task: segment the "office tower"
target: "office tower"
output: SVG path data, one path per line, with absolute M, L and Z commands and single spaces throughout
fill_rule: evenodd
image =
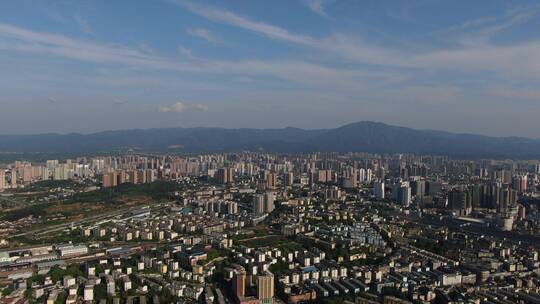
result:
M 268 304 L 273 303 L 275 285 L 274 287 L 274 276 L 270 271 L 266 271 L 261 274 L 257 276 L 257 297 L 262 304 Z
M 385 183 L 382 181 L 376 181 L 375 183 L 374 181 L 373 192 L 375 198 L 380 200 L 385 199 Z
M 218 183 L 222 184 L 226 184 L 234 182 L 233 181 L 233 169 L 231 168 L 219 168 L 217 172 L 217 179 Z
M 265 204 L 265 195 L 261 194 L 255 194 L 253 197 L 252 207 L 253 211 L 254 214 L 259 215 L 264 214 L 265 210 L 264 208 Z
M 275 206 L 275 194 L 272 192 L 266 192 L 264 195 L 264 213 L 270 213 L 274 210 Z
M 277 175 L 274 173 L 268 173 L 266 176 L 266 187 L 269 189 L 276 189 L 277 187 Z

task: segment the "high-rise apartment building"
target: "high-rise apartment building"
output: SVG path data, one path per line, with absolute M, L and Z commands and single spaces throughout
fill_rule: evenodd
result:
M 385 183 L 382 181 L 376 181 L 375 183 L 374 181 L 373 192 L 375 198 L 380 200 L 385 199 Z
M 273 303 L 274 299 L 274 288 L 275 290 L 274 281 L 274 276 L 270 271 L 266 271 L 257 276 L 257 297 L 262 304 L 269 304 Z
M 15 170 L 11 170 L 10 184 L 11 188 L 17 188 L 17 184 L 18 178 L 17 171 Z
M 219 168 L 217 172 L 217 179 L 218 183 L 222 184 L 226 184 L 231 183 L 234 181 L 234 176 L 233 169 L 231 168 Z
M 411 187 L 412 195 L 418 200 L 423 200 L 421 199 L 425 196 L 426 188 L 426 182 L 423 180 L 415 180 L 415 181 L 411 183 Z
M 264 212 L 266 213 L 270 213 L 274 210 L 275 206 L 275 194 L 272 192 L 266 192 L 264 195 Z
M 6 185 L 7 185 L 5 171 L 4 169 L 0 169 L 0 191 L 2 191 L 7 188 Z
M 265 198 L 263 194 L 255 194 L 253 197 L 252 207 L 253 211 L 254 214 L 259 215 L 264 214 L 265 208 L 264 209 L 264 204 Z
M 288 186 L 292 186 L 294 183 L 294 176 L 293 172 L 288 172 L 286 175 L 286 185 Z
M 411 199 L 411 188 L 407 185 L 401 185 L 398 190 L 398 202 L 404 206 L 408 207 L 410 205 Z
M 523 192 L 527 191 L 528 183 L 527 175 L 517 175 L 512 178 L 512 188 L 517 191 L 522 192 Z
M 268 189 L 276 189 L 277 187 L 277 175 L 274 173 L 268 173 L 266 176 L 266 185 Z
M 332 170 L 319 170 L 318 172 L 318 176 L 317 181 L 321 183 L 333 182 L 332 181 Z
M 448 204 L 451 209 L 458 213 L 459 216 L 465 216 L 469 215 L 472 210 L 472 196 L 470 191 L 468 190 L 452 189 L 448 194 Z
M 240 269 L 235 269 L 234 272 L 232 282 L 232 286 L 234 295 L 236 296 L 239 301 L 243 299 L 245 297 L 246 281 L 246 271 L 242 268 Z

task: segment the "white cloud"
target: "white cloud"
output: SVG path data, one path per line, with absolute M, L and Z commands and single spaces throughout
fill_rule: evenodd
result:
M 120 64 L 135 68 L 144 69 L 166 70 L 184 72 L 244 76 L 268 76 L 300 83 L 330 86 L 336 84 L 340 86 L 371 77 L 379 77 L 386 74 L 396 74 L 392 72 L 382 72 L 333 67 L 297 60 L 211 60 L 184 56 L 181 61 L 176 58 L 169 58 L 119 45 L 71 38 L 61 35 L 42 32 L 36 32 L 13 26 L 0 23 L 0 50 L 42 54 L 57 56 L 74 60 L 105 64 Z M 185 55 L 189 55 L 190 51 L 184 48 L 178 49 Z
M 440 49 L 426 49 L 388 48 L 369 43 L 360 38 L 337 33 L 325 38 L 318 39 L 313 37 L 294 33 L 277 26 L 253 20 L 223 9 L 195 4 L 185 0 L 176 0 L 175 2 L 196 14 L 207 19 L 227 24 L 250 31 L 262 34 L 271 38 L 309 47 L 328 55 L 332 54 L 339 60 L 351 61 L 352 63 L 373 65 L 391 68 L 420 68 L 428 70 L 449 70 L 467 73 L 474 72 L 498 72 L 507 76 L 529 77 L 536 79 L 540 78 L 540 41 L 530 41 L 505 45 L 497 45 L 479 37 L 489 37 L 500 31 L 519 23 L 525 22 L 540 11 L 540 6 L 529 10 L 524 9 L 511 11 L 504 18 L 494 19 L 485 18 L 476 22 L 471 22 L 462 26 L 466 27 L 483 25 L 473 33 L 477 35 L 478 43 L 464 43 L 454 48 Z M 461 43 L 466 41 L 463 34 Z M 326 71 L 322 67 L 320 71 Z
M 325 9 L 323 4 L 323 0 L 305 0 L 306 4 L 311 10 L 317 14 L 322 16 L 326 16 L 326 14 Z
M 188 107 L 189 108 L 190 108 L 194 110 L 203 111 L 208 111 L 209 107 L 207 105 L 201 104 L 193 104 Z
M 181 113 L 185 111 L 207 111 L 209 106 L 205 105 L 196 103 L 192 104 L 187 104 L 183 102 L 178 101 L 173 104 L 169 105 L 160 105 L 158 108 L 158 112 L 163 113 Z
M 192 36 L 196 37 L 201 38 L 213 44 L 217 44 L 221 42 L 222 41 L 213 34 L 213 33 L 208 30 L 204 28 L 187 28 L 186 33 Z
M 82 31 L 87 34 L 93 34 L 93 31 L 89 24 L 87 20 L 79 15 L 75 15 L 75 20 Z
M 501 32 L 508 30 L 517 25 L 525 23 L 529 21 L 540 13 L 540 5 L 529 7 L 522 7 L 510 10 L 505 13 L 501 16 L 487 16 L 465 21 L 459 24 L 438 30 L 433 33 L 437 38 L 442 37 L 447 40 L 449 39 L 458 44 L 464 46 L 486 44 L 495 36 Z
M 187 48 L 183 46 L 179 45 L 178 48 L 179 53 L 183 56 L 189 58 L 194 58 L 193 54 L 192 53 L 191 49 Z
M 249 31 L 264 35 L 270 38 L 304 46 L 313 48 L 319 51 L 340 56 L 340 58 L 352 60 L 363 63 L 385 65 L 403 66 L 407 64 L 400 54 L 377 46 L 368 44 L 356 37 L 352 37 L 341 34 L 335 34 L 323 39 L 319 39 L 306 35 L 299 34 L 291 32 L 281 27 L 266 23 L 253 20 L 226 10 L 210 6 L 199 5 L 185 0 L 177 0 L 174 2 L 186 8 L 193 13 L 210 20 L 234 26 Z
M 535 101 L 540 101 L 540 91 L 538 90 L 521 89 L 505 88 L 504 89 L 500 88 L 501 89 L 496 89 L 491 91 L 491 92 L 494 96 L 501 97 L 507 99 L 519 99 Z
M 317 38 L 292 32 L 280 27 L 257 21 L 220 9 L 178 0 L 176 3 L 205 18 L 261 34 L 272 39 L 280 40 L 308 48 L 312 51 L 311 61 L 303 59 L 253 59 L 219 60 L 194 57 L 190 50 L 182 46 L 177 47 L 183 58 L 170 58 L 137 48 L 130 48 L 122 45 L 102 43 L 93 40 L 75 39 L 61 35 L 35 31 L 0 23 L 0 50 L 43 54 L 57 56 L 75 60 L 105 64 L 113 63 L 141 69 L 165 70 L 192 73 L 226 75 L 237 77 L 268 77 L 312 86 L 316 90 L 327 89 L 357 92 L 359 87 L 399 83 L 406 81 L 412 81 L 422 73 L 427 74 L 450 71 L 465 74 L 474 74 L 482 72 L 496 72 L 495 76 L 501 80 L 538 80 L 540 76 L 540 42 L 536 41 L 499 45 L 488 42 L 472 45 L 459 45 L 453 48 L 409 49 L 402 47 L 384 47 L 370 42 L 358 37 L 336 33 L 327 37 Z
M 184 111 L 185 110 L 185 106 L 184 103 L 180 102 L 177 102 L 171 105 L 160 105 L 158 108 L 158 112 L 163 113 L 180 113 Z
M 283 28 L 265 23 L 252 20 L 248 18 L 232 13 L 232 12 L 209 6 L 203 6 L 187 1 L 177 0 L 176 3 L 186 8 L 192 12 L 205 18 L 226 24 L 229 24 L 243 29 L 262 34 L 268 37 L 300 44 L 311 45 L 316 42 L 311 37 L 292 33 Z
M 123 105 L 127 104 L 127 101 L 123 99 L 117 98 L 113 98 L 113 103 L 117 105 Z

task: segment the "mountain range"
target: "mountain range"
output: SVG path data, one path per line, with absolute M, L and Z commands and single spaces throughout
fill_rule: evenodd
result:
M 285 153 L 324 152 L 360 152 L 383 153 L 404 153 L 446 155 L 456 158 L 487 158 L 540 159 L 540 140 L 520 137 L 497 137 L 469 134 L 461 134 L 429 130 L 419 130 L 368 121 L 346 124 L 339 128 L 309 130 L 289 127 L 278 129 L 264 129 L 186 128 L 142 129 L 110 131 L 88 134 L 73 134 L 0 135 L 0 152 L 35 153 L 105 153 L 131 150 L 145 152 L 195 153 L 202 152 L 221 152 L 247 150 Z

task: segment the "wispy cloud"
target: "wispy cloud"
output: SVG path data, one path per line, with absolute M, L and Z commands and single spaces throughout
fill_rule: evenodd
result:
M 322 16 L 326 16 L 323 0 L 307 0 L 303 1 L 305 2 L 309 9 L 313 11 L 315 13 Z
M 268 76 L 300 83 L 324 85 L 337 84 L 341 85 L 356 82 L 367 77 L 378 77 L 389 72 L 377 72 L 344 68 L 337 68 L 299 60 L 259 60 L 255 59 L 245 60 L 216 60 L 185 57 L 182 61 L 177 58 L 169 58 L 145 52 L 141 50 L 114 44 L 109 44 L 86 40 L 72 38 L 62 35 L 43 32 L 37 32 L 5 24 L 0 24 L 0 50 L 6 50 L 19 52 L 34 53 L 57 56 L 70 59 L 105 64 L 121 64 L 131 67 L 146 69 L 164 70 L 211 74 L 233 74 L 239 76 Z M 183 48 L 179 50 L 186 56 L 190 53 L 189 49 Z
M 315 42 L 311 37 L 292 33 L 283 28 L 265 23 L 252 20 L 248 18 L 233 13 L 229 11 L 210 6 L 201 5 L 187 1 L 177 0 L 176 3 L 186 8 L 192 12 L 205 18 L 218 22 L 235 26 L 243 29 L 261 34 L 271 38 L 288 41 L 294 43 L 310 45 Z
M 540 79 L 540 41 L 526 41 L 509 45 L 498 45 L 490 42 L 472 45 L 459 45 L 450 48 L 410 49 L 402 47 L 385 47 L 362 38 L 338 33 L 325 37 L 316 37 L 295 33 L 284 28 L 245 17 L 223 9 L 177 0 L 178 4 L 194 13 L 207 19 L 226 24 L 263 35 L 268 38 L 278 40 L 308 48 L 313 55 L 309 59 L 244 59 L 226 60 L 194 57 L 190 49 L 183 46 L 178 47 L 181 57 L 167 57 L 138 48 L 132 48 L 116 44 L 102 43 L 94 40 L 76 39 L 52 33 L 34 31 L 6 24 L 0 24 L 0 49 L 18 52 L 36 53 L 101 64 L 119 64 L 140 69 L 148 69 L 207 74 L 231 75 L 235 77 L 256 77 L 263 76 L 312 86 L 311 89 L 324 89 L 357 91 L 358 87 L 383 84 L 395 84 L 405 80 L 410 81 L 412 75 L 452 71 L 463 73 L 495 72 L 496 76 L 502 79 Z
M 183 56 L 187 58 L 194 58 L 194 56 L 191 49 L 188 48 L 181 45 L 179 45 L 178 48 L 179 53 Z
M 0 49 L 20 51 L 35 53 L 44 53 L 69 58 L 97 62 L 110 62 L 130 64 L 143 64 L 147 62 L 153 62 L 159 59 L 149 54 L 133 49 L 117 45 L 92 42 L 80 39 L 75 39 L 62 35 L 52 33 L 31 31 L 26 29 L 6 24 L 0 24 L 0 38 L 5 38 L 0 40 Z
M 81 30 L 82 31 L 87 34 L 93 34 L 93 31 L 88 22 L 86 19 L 79 15 L 75 15 L 74 18 L 76 22 Z
M 399 68 L 443 69 L 469 72 L 473 70 L 479 71 L 494 71 L 509 74 L 515 74 L 519 69 L 531 76 L 535 74 L 534 78 L 538 78 L 540 74 L 540 65 L 531 62 L 540 62 L 540 54 L 538 50 L 540 42 L 536 41 L 528 41 L 511 45 L 496 45 L 484 39 L 483 43 L 467 43 L 454 48 L 421 50 L 415 49 L 382 47 L 359 38 L 337 33 L 325 38 L 316 38 L 306 35 L 294 33 L 278 26 L 253 20 L 226 10 L 210 6 L 195 4 L 186 0 L 176 0 L 175 3 L 206 19 L 231 25 L 249 31 L 259 33 L 271 38 L 309 47 L 324 54 L 335 54 L 340 59 L 360 64 L 376 65 L 384 67 Z M 540 11 L 540 7 L 510 11 L 503 19 L 488 19 L 476 22 L 472 21 L 464 27 L 475 26 L 477 37 L 486 37 L 519 23 L 527 21 Z M 525 65 L 523 58 L 528 58 Z
M 260 34 L 269 38 L 283 41 L 311 48 L 324 53 L 338 55 L 343 59 L 352 60 L 362 63 L 401 66 L 406 66 L 407 62 L 399 53 L 373 45 L 365 43 L 362 39 L 341 34 L 336 34 L 323 38 L 315 38 L 308 35 L 300 34 L 292 32 L 286 29 L 275 25 L 254 20 L 217 7 L 196 4 L 185 0 L 176 0 L 174 2 L 195 14 L 210 20 L 226 24 L 240 28 L 244 30 Z
M 186 103 L 179 101 L 169 105 L 160 105 L 158 108 L 158 112 L 163 113 L 181 113 L 187 111 L 206 111 L 208 110 L 208 106 L 203 104 L 195 103 Z
M 220 39 L 213 33 L 208 30 L 204 28 L 187 28 L 186 33 L 192 36 L 196 37 L 201 38 L 213 44 L 217 44 L 221 43 L 221 39 Z
M 127 103 L 127 101 L 123 99 L 117 98 L 113 98 L 112 102 L 116 105 L 126 105 Z
M 518 8 L 507 11 L 503 16 L 487 16 L 465 21 L 461 23 L 435 32 L 436 35 L 454 35 L 457 42 L 465 45 L 478 44 L 483 44 L 487 43 L 496 35 L 501 32 L 509 29 L 517 25 L 522 24 L 527 22 L 540 13 L 540 4 L 532 7 Z
M 189 108 L 200 111 L 208 111 L 209 107 L 207 105 L 201 104 L 194 104 L 187 107 Z
M 490 91 L 495 96 L 513 100 L 518 99 L 529 100 L 537 102 L 540 102 L 540 90 L 536 90 L 522 89 L 520 90 L 512 88 L 501 88 Z

